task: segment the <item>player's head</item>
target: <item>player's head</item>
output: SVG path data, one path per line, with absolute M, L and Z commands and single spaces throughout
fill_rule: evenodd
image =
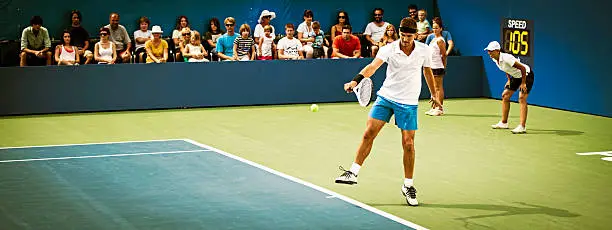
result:
M 410 45 L 413 43 L 416 36 L 417 30 L 417 25 L 415 20 L 409 17 L 407 17 L 402 19 L 400 24 L 399 31 L 401 41 L 402 45 Z
M 499 58 L 501 46 L 500 45 L 497 41 L 491 41 L 485 49 L 490 57 L 497 60 Z

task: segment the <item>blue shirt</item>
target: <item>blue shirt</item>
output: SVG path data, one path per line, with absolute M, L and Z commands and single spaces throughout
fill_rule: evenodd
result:
M 217 40 L 217 45 L 216 50 L 218 53 L 222 53 L 227 56 L 232 57 L 233 57 L 233 52 L 234 42 L 237 37 L 238 37 L 238 33 L 234 33 L 234 35 L 230 36 L 226 33 Z
M 447 45 L 449 43 L 447 42 L 452 40 L 452 38 L 451 33 L 445 30 L 441 32 L 441 34 L 444 39 Z M 431 41 L 435 38 L 435 34 L 432 33 L 427 36 L 425 44 L 429 45 Z

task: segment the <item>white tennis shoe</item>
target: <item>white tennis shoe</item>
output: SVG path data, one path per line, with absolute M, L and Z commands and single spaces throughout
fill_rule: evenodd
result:
M 490 126 L 494 129 L 507 129 L 509 128 L 508 123 L 502 123 L 501 121 L 496 124 Z
M 418 203 L 416 195 L 416 188 L 413 186 L 408 187 L 404 185 L 403 184 L 401 190 L 403 195 L 404 195 L 409 206 L 418 206 L 419 203 Z
M 352 172 L 348 170 L 346 170 L 341 166 L 340 165 L 340 170 L 344 172 L 341 175 L 335 179 L 335 183 L 345 184 L 354 185 L 352 184 L 357 184 L 357 175 L 356 175 Z
M 514 134 L 521 134 L 526 133 L 526 128 L 524 126 L 520 125 L 518 126 L 510 132 L 512 132 Z

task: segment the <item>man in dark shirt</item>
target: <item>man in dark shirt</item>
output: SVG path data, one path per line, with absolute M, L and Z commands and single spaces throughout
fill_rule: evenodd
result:
M 88 50 L 90 45 L 89 40 L 89 34 L 81 25 L 82 16 L 79 10 L 73 10 L 71 13 L 71 21 L 72 26 L 68 30 L 70 31 L 72 44 L 78 47 L 78 53 L 81 57 L 81 60 L 86 59 L 85 64 L 89 64 L 93 59 L 93 53 Z

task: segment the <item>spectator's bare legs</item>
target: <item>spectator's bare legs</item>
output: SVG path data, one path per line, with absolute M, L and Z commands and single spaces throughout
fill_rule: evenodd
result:
M 376 57 L 376 55 L 378 51 L 379 47 L 376 45 L 372 45 L 371 48 L 371 57 Z
M 403 154 L 403 162 L 404 168 L 405 178 L 411 179 L 413 178 L 415 159 L 415 151 L 414 144 L 415 130 L 401 130 L 402 136 L 402 144 L 404 153 Z
M 86 58 L 85 64 L 90 64 L 92 62 L 93 58 L 93 54 L 88 52 L 88 53 L 85 54 L 85 58 Z
M 505 89 L 502 94 L 502 118 L 501 122 L 505 124 L 506 123 L 508 122 L 508 118 L 510 107 L 510 99 L 514 92 L 514 91 L 506 89 Z
M 52 63 L 52 61 L 53 55 L 51 51 L 47 51 L 44 53 L 44 57 L 46 60 L 46 65 L 51 65 Z
M 355 163 L 362 165 L 369 154 L 371 150 L 374 140 L 378 134 L 385 124 L 385 121 L 380 120 L 369 117 L 367 121 L 367 127 L 365 131 L 361 142 L 358 148 L 355 159 Z
M 120 59 L 121 57 L 123 62 L 121 63 L 129 63 L 130 59 L 130 54 L 129 50 L 127 50 L 125 51 L 120 54 Z
M 22 67 L 27 66 L 27 53 L 24 51 L 23 50 L 20 54 L 20 66 Z
M 304 45 L 303 47 L 305 55 L 306 58 L 308 59 L 312 59 L 313 57 L 313 51 L 314 51 L 312 47 L 313 46 L 308 45 Z
M 527 116 L 528 110 L 527 98 L 529 94 L 527 94 L 520 92 L 519 95 L 520 113 L 520 121 L 522 126 L 525 127 L 526 123 Z

